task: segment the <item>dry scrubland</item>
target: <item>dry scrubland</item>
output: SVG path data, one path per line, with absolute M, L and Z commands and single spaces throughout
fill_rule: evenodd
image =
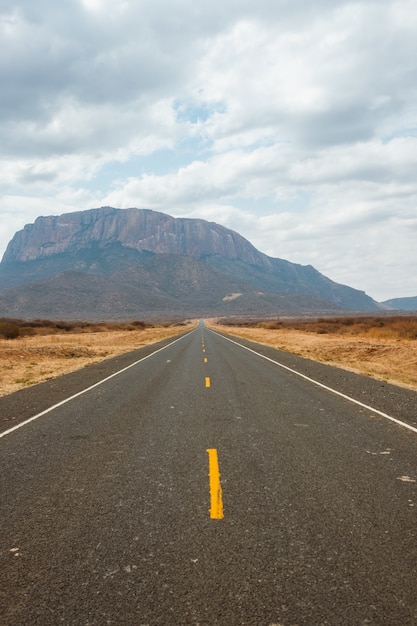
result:
M 124 324 L 98 324 L 55 322 L 44 320 L 31 321 L 13 320 L 0 320 L 0 396 L 81 368 L 160 340 L 191 328 L 191 322 L 174 324 L 152 325 L 140 321 Z
M 224 320 L 210 321 L 209 326 L 225 332 L 343 368 L 417 390 L 417 317 L 407 316 L 387 317 L 358 317 L 305 320 L 286 319 L 262 321 Z M 175 324 L 153 325 L 138 321 L 125 324 L 91 324 L 44 321 L 0 320 L 0 396 L 33 384 L 44 381 L 179 333 L 192 327 L 193 322 Z
M 228 333 L 316 360 L 402 386 L 417 390 L 417 316 L 325 318 L 317 320 L 300 320 L 288 319 L 284 320 L 254 321 L 219 320 L 215 323 L 211 321 L 210 326 Z

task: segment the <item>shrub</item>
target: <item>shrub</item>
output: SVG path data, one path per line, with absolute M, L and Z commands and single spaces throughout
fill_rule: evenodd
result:
M 1 336 L 7 339 L 14 339 L 20 336 L 20 330 L 19 326 L 11 322 L 3 321 L 5 322 L 0 322 L 0 336 Z
M 145 329 L 147 325 L 146 324 L 144 321 L 140 320 L 136 320 L 132 322 L 132 325 L 138 329 Z

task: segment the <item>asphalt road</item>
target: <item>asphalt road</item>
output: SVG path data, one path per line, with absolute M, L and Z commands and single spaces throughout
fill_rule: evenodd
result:
M 0 399 L 0 490 L 0 625 L 172 625 L 231 626 L 400 625 L 417 624 L 417 394 L 241 340 L 232 341 L 201 326 L 186 335 L 30 389 Z M 127 369 L 96 385 L 122 368 Z

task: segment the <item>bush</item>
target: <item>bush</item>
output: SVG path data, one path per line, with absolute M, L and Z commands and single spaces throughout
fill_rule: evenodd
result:
M 136 329 L 140 329 L 144 330 L 145 329 L 147 325 L 144 321 L 140 320 L 136 320 L 132 322 L 132 324 Z
M 0 336 L 1 336 L 7 339 L 14 339 L 20 336 L 20 330 L 19 326 L 11 322 L 0 322 Z

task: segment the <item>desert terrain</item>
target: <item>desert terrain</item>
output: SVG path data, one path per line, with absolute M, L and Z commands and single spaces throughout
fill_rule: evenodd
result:
M 53 322 L 46 320 L 27 322 L 20 320 L 0 320 L 0 397 L 33 384 L 45 381 L 149 344 L 190 329 L 193 323 L 148 324 L 140 321 L 125 324 L 107 323 L 96 324 L 60 322 Z
M 209 327 L 312 359 L 412 389 L 417 390 L 417 316 L 412 316 L 328 318 L 316 320 L 297 320 L 292 318 L 263 321 L 211 320 L 206 323 Z M 0 396 L 90 365 L 190 329 L 195 326 L 196 322 L 164 324 L 149 324 L 140 321 L 122 324 L 108 323 L 95 324 L 41 321 L 0 320 Z

